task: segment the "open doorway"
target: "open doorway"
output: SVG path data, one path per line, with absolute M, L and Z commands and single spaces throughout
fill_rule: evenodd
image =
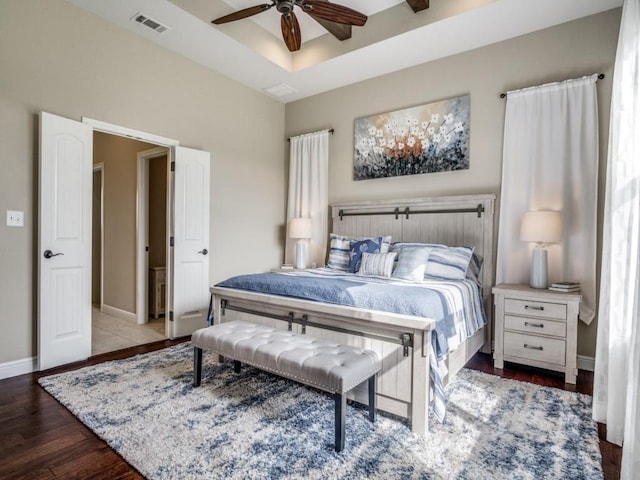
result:
M 166 339 L 166 273 L 168 236 L 167 231 L 167 169 L 168 149 L 129 138 L 94 131 L 94 164 L 92 232 L 93 253 L 92 260 L 92 355 L 103 353 L 159 340 Z
M 38 233 L 38 291 L 37 300 L 38 322 L 38 369 L 42 370 L 91 357 L 92 329 L 91 306 L 92 257 L 91 252 L 92 208 L 84 208 L 92 203 L 92 180 L 94 157 L 94 131 L 149 142 L 144 148 L 160 145 L 168 148 L 170 169 L 167 173 L 168 182 L 167 223 L 171 238 L 168 250 L 166 273 L 166 301 L 170 320 L 165 322 L 165 335 L 172 339 L 189 335 L 207 324 L 207 311 L 209 303 L 209 253 L 210 156 L 207 152 L 179 146 L 179 141 L 84 117 L 80 122 L 41 111 L 39 132 Z M 117 254 L 114 260 L 123 268 L 136 268 L 136 248 L 127 231 L 135 231 L 137 211 L 124 201 L 131 185 L 135 187 L 137 172 L 131 172 L 113 187 L 116 192 L 108 202 L 107 195 L 111 168 L 105 164 L 102 170 L 103 194 L 101 289 L 100 301 L 102 309 L 124 321 L 136 319 L 135 275 L 125 276 L 107 284 L 107 277 L 113 274 L 113 266 L 107 258 L 108 252 Z M 110 226 L 109 203 L 120 216 L 120 220 Z M 116 168 L 129 167 L 137 162 L 122 161 Z M 128 306 L 121 300 L 130 295 Z M 109 242 L 115 242 L 116 248 L 109 246 Z

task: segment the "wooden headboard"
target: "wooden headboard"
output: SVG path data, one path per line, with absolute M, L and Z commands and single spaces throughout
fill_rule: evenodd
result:
M 493 284 L 494 268 L 494 212 L 495 194 L 476 194 L 478 195 L 447 196 L 391 200 L 347 202 L 335 203 L 331 205 L 332 233 L 356 237 L 391 235 L 393 242 L 411 242 L 436 243 L 452 246 L 475 246 L 475 254 L 483 258 L 482 275 L 482 291 L 485 309 L 490 323 L 492 316 L 491 288 Z

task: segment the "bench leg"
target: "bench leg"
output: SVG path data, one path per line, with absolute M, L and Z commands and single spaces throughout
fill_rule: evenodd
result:
M 368 383 L 368 394 L 369 418 L 370 422 L 375 422 L 376 418 L 376 396 L 375 392 L 376 386 L 376 379 L 377 375 L 375 374 L 369 378 Z
M 241 362 L 236 360 L 234 360 L 234 371 L 235 373 L 239 373 L 241 370 Z
M 345 427 L 346 405 L 346 394 L 336 393 L 334 394 L 335 406 L 335 451 L 340 452 L 344 449 L 345 439 Z
M 201 348 L 194 347 L 194 377 L 193 379 L 194 387 L 199 387 L 201 383 L 202 357 L 203 352 Z

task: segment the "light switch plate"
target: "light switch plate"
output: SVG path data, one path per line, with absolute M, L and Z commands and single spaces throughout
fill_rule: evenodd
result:
M 7 214 L 6 225 L 12 227 L 24 227 L 24 212 L 20 211 L 15 211 L 7 210 Z

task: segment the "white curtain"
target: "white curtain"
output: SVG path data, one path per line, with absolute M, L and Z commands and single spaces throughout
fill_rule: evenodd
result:
M 560 243 L 548 245 L 549 281 L 580 281 L 583 297 L 579 317 L 588 324 L 594 319 L 596 298 L 596 242 L 598 147 L 598 122 L 596 88 L 597 75 L 508 92 L 507 97 L 503 154 L 503 168 L 496 276 L 497 283 L 510 283 L 529 284 L 532 244 L 520 240 L 520 226 L 523 215 L 530 210 L 561 210 L 563 222 L 563 238 Z
M 322 267 L 325 263 L 327 241 L 328 205 L 328 148 L 329 130 L 291 137 L 290 144 L 290 162 L 287 219 L 287 240 L 285 254 L 285 263 L 293 263 L 295 252 L 295 239 L 288 238 L 288 228 L 290 220 L 297 217 L 306 217 L 312 220 L 312 235 L 307 248 L 307 265 L 310 266 L 314 263 Z
M 640 0 L 625 0 L 614 71 L 608 152 L 599 317 L 595 367 L 593 416 L 595 420 L 607 424 L 607 440 L 623 446 L 621 479 L 638 478 L 640 470 L 640 211 Z

